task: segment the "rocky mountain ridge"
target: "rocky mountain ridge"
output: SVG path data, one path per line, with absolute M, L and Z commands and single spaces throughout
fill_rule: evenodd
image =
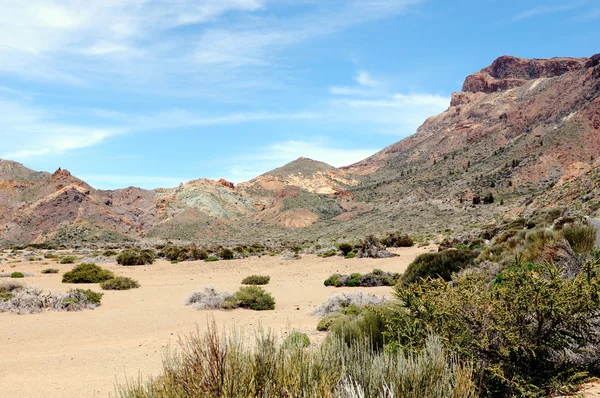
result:
M 284 239 L 302 240 L 355 235 L 399 229 L 423 234 L 482 227 L 496 223 L 503 217 L 515 217 L 552 206 L 562 206 L 565 211 L 598 212 L 598 172 L 600 148 L 600 54 L 587 59 L 557 58 L 547 60 L 500 57 L 493 64 L 466 78 L 462 92 L 453 94 L 449 109 L 428 119 L 415 134 L 353 165 L 338 169 L 324 163 L 302 158 L 236 186 L 224 180 L 199 179 L 168 189 L 146 190 L 132 187 L 113 191 L 97 190 L 60 168 L 53 174 L 32 171 L 14 162 L 0 160 L 0 241 L 7 243 L 66 241 L 100 242 L 145 239 L 215 240 Z M 473 200 L 490 194 L 497 199 L 494 204 L 473 206 Z

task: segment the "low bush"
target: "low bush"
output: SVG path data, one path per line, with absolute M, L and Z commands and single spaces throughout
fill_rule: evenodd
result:
M 381 241 L 388 247 L 413 247 L 414 243 L 413 239 L 406 234 L 401 234 L 400 232 L 396 232 L 390 234 Z
M 100 286 L 103 290 L 128 290 L 141 287 L 140 286 L 139 282 L 135 280 L 128 277 L 123 277 L 119 276 L 101 283 Z
M 245 285 L 265 285 L 269 283 L 270 281 L 270 276 L 256 275 L 252 275 L 243 279 L 241 283 Z
M 46 310 L 61 311 L 79 311 L 85 309 L 93 309 L 100 305 L 103 294 L 88 290 L 77 289 L 64 293 L 44 292 L 40 289 L 34 288 L 26 288 L 21 286 L 11 290 L 4 301 L 0 299 L 0 312 L 11 312 L 19 314 L 26 314 L 39 313 Z M 2 287 L 0 285 L 0 292 Z
M 344 256 L 346 257 L 343 258 L 348 259 L 352 259 L 356 257 L 356 254 L 353 252 L 351 252 Z
M 219 258 L 212 256 L 207 258 L 203 261 L 206 262 L 214 262 L 219 261 Z
M 337 251 L 334 249 L 330 249 L 318 255 L 321 257 L 325 258 L 332 257 L 337 255 Z
M 393 286 L 401 279 L 401 274 L 385 272 L 379 269 L 375 269 L 370 273 L 362 275 L 358 273 L 354 273 L 349 275 L 334 274 L 324 281 L 324 286 L 345 287 L 366 287 L 389 286 Z
M 219 253 L 219 257 L 224 260 L 230 260 L 234 259 L 234 252 L 230 249 L 226 248 L 222 248 Z
M 581 224 L 575 224 L 573 225 L 568 225 L 562 229 L 562 234 L 576 253 L 590 253 L 595 246 L 596 240 L 596 230 L 593 226 Z
M 137 249 L 131 249 L 123 251 L 117 256 L 116 260 L 118 264 L 126 266 L 135 266 L 152 264 L 156 258 L 156 254 L 152 250 L 148 249 L 141 250 Z
M 204 249 L 200 248 L 196 246 L 169 246 L 162 249 L 162 255 L 169 260 L 174 261 L 191 261 L 204 260 L 208 258 L 208 252 Z
M 226 292 L 219 292 L 212 287 L 205 287 L 203 291 L 197 292 L 192 293 L 185 301 L 185 305 L 190 305 L 197 309 L 206 310 L 223 309 L 223 305 L 225 301 L 231 297 L 231 294 Z
M 74 264 L 77 259 L 77 257 L 73 256 L 63 256 L 57 261 L 61 264 Z
M 343 294 L 332 297 L 318 306 L 313 310 L 312 315 L 319 318 L 324 318 L 333 314 L 340 313 L 348 313 L 348 308 L 363 308 L 369 306 L 380 306 L 386 302 L 385 297 L 359 292 L 354 292 L 356 293 Z
M 271 294 L 257 286 L 247 286 L 241 288 L 233 295 L 231 300 L 226 300 L 233 303 L 235 307 L 246 308 L 258 311 L 267 310 L 275 310 L 275 301 Z
M 432 338 L 428 340 L 423 350 L 404 352 L 375 351 L 362 342 L 354 342 L 348 345 L 336 338 L 328 339 L 316 349 L 306 350 L 300 345 L 278 343 L 277 336 L 263 332 L 255 333 L 255 341 L 246 342 L 244 337 L 235 332 L 225 338 L 218 335 L 216 327 L 212 326 L 203 336 L 198 332 L 181 341 L 180 354 L 169 354 L 163 361 L 163 369 L 158 377 L 150 379 L 147 383 L 139 382 L 128 383 L 116 388 L 118 398 L 218 397 L 261 397 L 368 398 L 394 397 L 429 398 L 473 398 L 477 396 L 471 366 L 457 360 L 455 356 L 444 349 L 439 339 Z
M 106 257 L 110 257 L 115 256 L 118 254 L 116 251 L 109 249 L 103 252 L 102 256 Z
M 84 263 L 77 266 L 72 270 L 64 274 L 62 280 L 63 283 L 101 283 L 114 278 L 114 274 L 110 271 L 102 268 L 96 264 Z
M 408 267 L 406 271 L 402 276 L 400 280 L 403 285 L 407 285 L 411 283 L 419 282 L 429 278 L 442 278 L 445 280 L 450 280 L 452 275 L 463 269 L 474 265 L 474 261 L 478 256 L 478 252 L 466 250 L 445 250 L 445 251 L 434 253 L 427 253 L 419 255 Z
M 343 317 L 347 316 L 339 312 L 335 312 L 335 313 L 329 315 L 321 319 L 318 323 L 316 329 L 319 331 L 328 331 L 334 323 Z
M 0 302 L 3 301 L 7 301 L 12 298 L 14 297 L 14 292 L 24 289 L 24 285 L 19 282 L 5 282 L 0 284 Z
M 347 243 L 342 243 L 338 245 L 338 248 L 342 253 L 345 257 L 346 256 L 353 251 L 353 247 L 351 244 Z
M 21 272 L 13 272 L 10 274 L 10 278 L 16 279 L 17 278 L 23 278 L 26 276 Z
M 55 274 L 59 272 L 59 270 L 54 268 L 48 268 L 41 271 L 42 274 Z
M 310 344 L 310 340 L 307 334 L 297 331 L 292 331 L 286 338 L 283 343 L 283 348 L 307 348 Z

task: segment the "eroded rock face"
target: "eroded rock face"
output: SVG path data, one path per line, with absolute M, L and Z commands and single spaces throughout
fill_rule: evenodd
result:
M 217 182 L 222 185 L 233 190 L 235 187 L 233 183 L 221 178 Z
M 551 78 L 561 76 L 567 73 L 585 68 L 589 62 L 592 62 L 593 56 L 590 60 L 584 59 L 562 58 L 557 58 L 544 60 L 534 59 L 523 59 L 507 56 L 503 56 L 494 61 L 492 65 L 479 72 L 467 77 L 462 88 L 462 92 L 478 93 L 476 92 L 492 93 L 506 90 L 524 85 L 530 80 L 542 78 Z

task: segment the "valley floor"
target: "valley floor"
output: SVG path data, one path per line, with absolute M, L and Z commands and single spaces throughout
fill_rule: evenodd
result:
M 118 275 L 131 277 L 141 282 L 142 288 L 126 291 L 106 291 L 100 308 L 78 312 L 51 312 L 29 315 L 0 314 L 0 397 L 106 397 L 114 390 L 114 383 L 155 374 L 160 370 L 162 354 L 166 348 L 177 348 L 178 337 L 196 330 L 205 330 L 212 315 L 220 329 L 230 330 L 236 328 L 252 333 L 253 329 L 261 326 L 283 333 L 291 329 L 298 329 L 308 333 L 312 341 L 319 341 L 324 335 L 315 331 L 317 320 L 309 314 L 318 305 L 334 295 L 361 290 L 382 295 L 391 294 L 391 288 L 335 288 L 323 286 L 323 281 L 332 273 L 370 272 L 373 268 L 402 273 L 417 255 L 433 249 L 427 248 L 392 249 L 399 257 L 387 259 L 345 259 L 337 257 L 323 259 L 312 255 L 303 256 L 301 260 L 287 261 L 278 256 L 209 263 L 199 262 L 183 262 L 175 265 L 160 259 L 151 266 L 121 267 L 115 263 L 101 264 Z M 249 274 L 269 274 L 272 282 L 264 288 L 274 295 L 277 310 L 258 312 L 245 310 L 225 311 L 198 311 L 182 303 L 190 293 L 210 285 L 219 290 L 234 292 L 240 287 L 240 281 Z M 54 291 L 67 290 L 73 287 L 83 287 L 100 291 L 98 285 L 67 285 L 61 283 L 61 275 L 74 266 L 40 262 L 24 262 L 11 269 L 7 263 L 0 265 L 0 270 L 28 272 L 36 276 L 22 279 L 27 285 Z M 57 275 L 42 275 L 39 271 L 50 266 L 61 270 Z

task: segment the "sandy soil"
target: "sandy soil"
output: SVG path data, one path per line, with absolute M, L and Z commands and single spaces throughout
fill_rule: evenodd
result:
M 183 262 L 175 265 L 161 260 L 150 266 L 134 267 L 121 267 L 114 263 L 102 264 L 119 275 L 128 276 L 138 280 L 143 287 L 129 291 L 106 291 L 100 308 L 78 312 L 49 312 L 31 315 L 0 314 L 0 397 L 107 397 L 113 390 L 115 382 L 156 374 L 160 368 L 162 354 L 167 347 L 176 348 L 178 336 L 200 329 L 205 330 L 209 316 L 213 316 L 220 329 L 241 328 L 248 331 L 260 326 L 283 332 L 290 329 L 298 329 L 308 332 L 313 340 L 318 340 L 317 320 L 309 314 L 314 307 L 333 296 L 348 291 L 364 290 L 383 295 L 391 293 L 391 288 L 325 288 L 322 282 L 332 273 L 367 272 L 375 268 L 393 272 L 403 272 L 411 261 L 420 253 L 429 252 L 431 248 L 395 249 L 399 257 L 387 259 L 344 259 L 339 257 L 323 259 L 312 255 L 304 256 L 301 260 L 287 261 L 277 257 L 267 257 L 211 263 L 197 262 Z M 271 275 L 271 283 L 265 287 L 276 298 L 276 310 L 259 312 L 245 310 L 225 311 L 199 311 L 183 305 L 183 301 L 190 293 L 210 285 L 218 289 L 233 292 L 238 289 L 242 278 L 255 273 Z M 13 269 L 3 264 L 4 271 L 17 271 L 35 273 L 34 277 L 24 279 L 26 284 L 53 291 L 66 290 L 75 286 L 61 283 L 61 274 L 74 266 L 33 262 L 19 264 Z M 39 271 L 50 266 L 60 269 L 59 275 L 42 275 Z M 76 285 L 98 290 L 98 285 Z

